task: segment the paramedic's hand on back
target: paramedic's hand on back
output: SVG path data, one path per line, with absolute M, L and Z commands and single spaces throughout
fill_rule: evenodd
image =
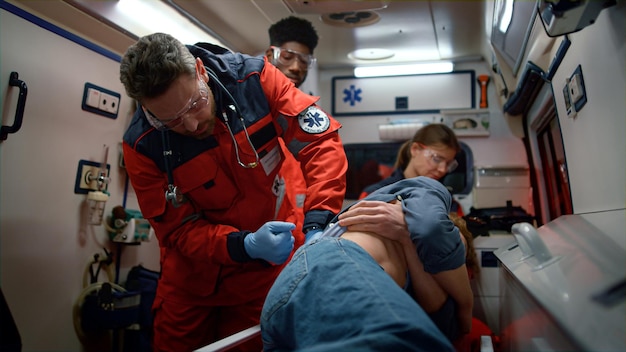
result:
M 262 259 L 275 264 L 282 264 L 289 256 L 294 246 L 294 238 L 291 232 L 295 228 L 295 224 L 287 222 L 277 221 L 270 221 L 261 226 L 257 231 L 248 235 L 244 239 L 244 246 L 246 251 L 251 258 Z

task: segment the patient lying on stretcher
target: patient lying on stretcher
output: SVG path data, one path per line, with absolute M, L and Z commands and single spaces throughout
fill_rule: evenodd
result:
M 463 247 L 462 258 L 466 257 L 466 242 L 459 230 L 459 226 L 451 231 L 436 227 L 433 232 L 424 228 L 425 224 L 411 229 L 414 236 L 410 236 L 402 232 L 394 231 L 380 231 L 380 233 L 356 231 L 349 231 L 336 224 L 330 224 L 338 228 L 326 231 L 325 236 L 336 236 L 353 241 L 370 254 L 396 283 L 412 295 L 445 335 L 453 342 L 470 331 L 472 318 L 473 296 L 465 263 L 459 261 L 460 253 L 456 249 L 460 242 Z M 418 255 L 412 237 L 416 238 L 416 242 L 422 241 L 421 247 L 426 256 L 436 257 L 445 261 L 458 263 L 451 266 L 440 266 L 442 263 L 432 263 L 428 273 L 424 268 L 424 264 Z M 387 202 L 399 207 L 412 208 L 417 204 L 406 204 L 416 200 L 410 198 L 400 201 L 396 199 Z M 436 246 L 443 245 L 447 242 L 453 244 L 444 256 Z M 462 219 L 456 217 L 449 219 L 455 224 L 461 225 Z M 362 202 L 349 210 L 355 212 L 358 207 L 366 204 Z M 431 222 L 436 219 L 430 218 Z
M 320 239 L 306 244 L 296 252 L 271 289 L 263 309 L 261 324 L 265 350 L 311 348 L 318 350 L 331 350 L 363 347 L 384 349 L 431 350 L 453 350 L 449 341 L 469 330 L 473 300 L 465 265 L 465 249 L 458 230 L 447 216 L 451 201 L 449 193 L 439 182 L 425 177 L 419 177 L 400 181 L 370 194 L 364 201 L 381 201 L 402 207 L 410 236 L 406 231 L 398 233 L 348 231 L 336 224 L 328 228 Z

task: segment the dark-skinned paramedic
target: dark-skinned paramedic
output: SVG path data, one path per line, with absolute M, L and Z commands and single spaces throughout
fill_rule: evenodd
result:
M 154 314 L 153 343 L 155 351 L 190 351 L 257 324 L 266 294 L 286 261 L 305 240 L 305 233 L 323 228 L 341 209 L 345 191 L 346 158 L 338 132 L 340 124 L 316 105 L 318 98 L 301 92 L 277 69 L 262 56 L 255 57 L 229 51 L 211 44 L 184 45 L 168 34 L 155 33 L 141 38 L 126 51 L 120 66 L 120 78 L 129 96 L 138 102 L 138 107 L 123 138 L 123 151 L 126 168 L 143 216 L 149 220 L 159 241 L 161 273 L 152 309 Z M 289 180 L 280 166 L 286 152 L 291 152 L 300 163 L 307 185 L 304 221 L 298 216 L 290 194 Z M 260 338 L 244 344 L 240 350 L 261 350 Z

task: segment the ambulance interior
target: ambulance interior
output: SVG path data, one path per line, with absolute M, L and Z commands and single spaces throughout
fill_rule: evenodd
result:
M 507 0 L 472 1 L 326 0 L 0 0 L 2 127 L 0 145 L 0 279 L 3 322 L 2 346 L 26 351 L 85 350 L 77 323 L 76 303 L 85 298 L 89 279 L 111 282 L 114 290 L 122 291 L 124 279 L 136 264 L 159 271 L 159 244 L 142 216 L 124 170 L 119 144 L 134 108 L 118 79 L 119 58 L 138 37 L 156 31 L 171 31 L 187 42 L 211 42 L 235 51 L 262 56 L 268 45 L 267 28 L 277 20 L 292 15 L 311 20 L 321 39 L 315 51 L 316 61 L 301 89 L 320 97 L 319 105 L 343 124 L 340 132 L 348 159 L 346 206 L 355 202 L 364 188 L 391 174 L 400 145 L 428 123 L 444 123 L 454 130 L 463 148 L 456 157 L 459 167 L 442 179 L 474 235 L 474 245 L 481 269 L 472 282 L 475 318 L 486 326 L 471 351 L 614 351 L 626 349 L 626 141 L 626 45 L 626 9 L 623 1 Z M 452 72 L 357 77 L 354 68 L 392 66 L 446 61 L 453 64 Z M 133 217 L 120 231 L 90 220 L 89 206 L 98 207 L 106 220 L 119 204 Z M 115 108 L 84 108 L 85 93 L 91 87 L 118 99 Z M 224 351 L 259 333 L 258 325 L 199 351 Z M 184 21 L 177 27 L 164 27 L 168 18 Z M 136 322 L 132 320 L 118 331 L 130 331 Z M 103 202 L 92 191 L 107 191 Z M 119 253 L 112 263 L 109 253 Z M 18 338 L 4 343 L 9 335 Z

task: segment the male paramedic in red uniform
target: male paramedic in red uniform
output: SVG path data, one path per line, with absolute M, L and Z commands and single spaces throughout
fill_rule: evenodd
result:
M 322 228 L 341 210 L 345 189 L 347 162 L 338 132 L 340 124 L 315 105 L 318 98 L 301 92 L 265 58 L 233 53 L 206 43 L 186 46 L 167 34 L 157 33 L 141 38 L 128 49 L 121 61 L 120 78 L 128 95 L 140 104 L 123 139 L 123 149 L 126 168 L 144 217 L 149 220 L 159 241 L 161 274 L 153 307 L 154 319 L 153 345 L 156 351 L 191 351 L 259 323 L 260 311 L 269 288 L 294 249 L 304 242 L 305 230 Z M 280 138 L 300 163 L 307 185 L 304 221 L 297 216 L 288 179 L 281 167 L 287 149 L 281 147 Z M 261 339 L 254 339 L 241 350 L 261 350 Z

